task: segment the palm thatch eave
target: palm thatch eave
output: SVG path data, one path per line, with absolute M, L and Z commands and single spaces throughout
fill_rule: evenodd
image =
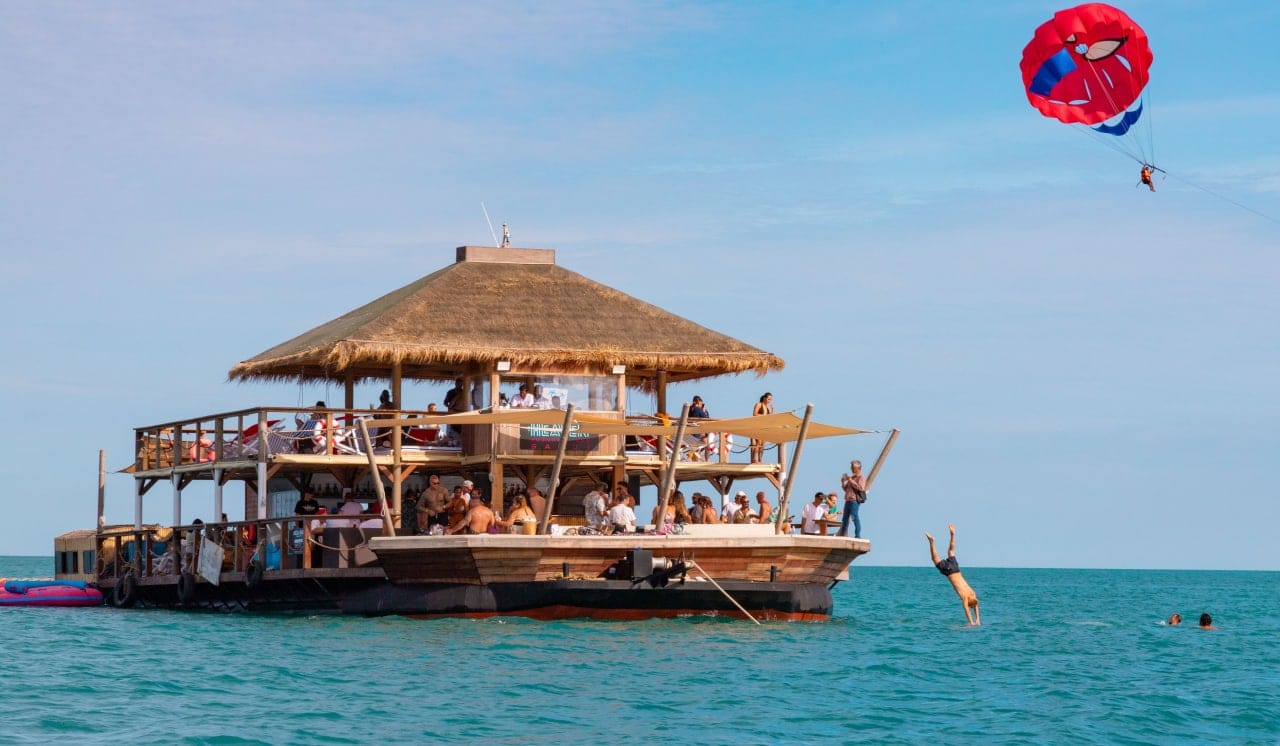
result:
M 419 279 L 234 366 L 227 375 L 231 381 L 342 380 L 388 379 L 395 365 L 405 379 L 442 380 L 494 370 L 498 361 L 508 361 L 514 371 L 607 374 L 617 365 L 626 365 L 628 385 L 649 388 L 661 370 L 670 381 L 700 379 L 752 371 L 761 376 L 784 367 L 783 359 L 550 263 L 499 262 L 491 256 L 467 260 L 462 246 L 458 262 Z

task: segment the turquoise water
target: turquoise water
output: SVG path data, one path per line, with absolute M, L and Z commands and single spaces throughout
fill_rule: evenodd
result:
M 637 622 L 540 622 L 518 619 L 420 621 L 397 618 L 269 617 L 103 609 L 0 609 L 0 636 L 7 650 L 0 687 L 6 703 L 0 742 L 261 743 L 471 742 L 524 743 L 813 743 L 1280 743 L 1280 573 L 965 568 L 965 574 L 982 599 L 983 627 L 966 629 L 961 607 L 944 578 L 931 568 L 855 567 L 851 581 L 835 589 L 836 619 L 824 624 L 767 624 L 708 619 Z M 0 576 L 48 576 L 51 558 L 0 558 Z M 1221 630 L 1203 633 L 1193 625 L 1202 611 L 1210 611 Z M 1158 622 L 1177 610 L 1191 626 L 1168 628 Z

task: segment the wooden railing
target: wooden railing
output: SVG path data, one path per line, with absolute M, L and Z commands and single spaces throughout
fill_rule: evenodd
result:
M 359 523 L 381 517 L 375 514 L 355 515 L 326 514 L 309 516 L 291 516 L 269 519 L 166 527 L 152 526 L 141 530 L 121 529 L 103 532 L 97 536 L 98 578 L 118 578 L 131 570 L 137 578 L 175 577 L 183 573 L 196 573 L 202 545 L 215 540 L 224 550 L 221 572 L 244 572 L 251 561 L 257 561 L 267 570 L 306 570 L 321 566 L 315 560 L 325 551 L 354 555 L 364 544 L 367 537 L 382 534 L 379 528 L 358 528 Z M 352 556 L 345 556 L 333 566 L 354 566 L 358 564 Z
M 152 425 L 135 429 L 135 472 L 204 465 L 211 467 L 228 462 L 265 461 L 282 454 L 365 455 L 358 433 L 358 419 L 420 417 L 434 414 L 418 410 L 327 409 L 260 407 Z M 460 426 L 461 433 L 444 433 L 441 428 L 397 426 L 373 431 L 376 452 L 400 456 L 407 452 L 459 452 L 466 456 L 505 455 L 554 454 L 560 427 L 499 424 Z M 680 446 L 680 459 L 727 463 L 744 462 L 747 457 L 747 442 L 716 434 L 703 440 L 690 434 Z M 657 454 L 657 439 L 616 435 L 584 436 L 570 440 L 572 455 Z M 589 412 L 593 416 L 623 416 L 613 412 Z M 652 418 L 626 418 L 630 422 L 653 422 Z M 670 441 L 661 456 L 668 457 Z M 391 449 L 398 443 L 399 455 Z

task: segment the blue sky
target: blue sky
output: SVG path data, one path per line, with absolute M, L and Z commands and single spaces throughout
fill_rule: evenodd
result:
M 289 406 L 325 395 L 323 389 L 226 384 L 232 364 L 452 261 L 455 245 L 491 243 L 480 202 L 520 246 L 556 247 L 559 264 L 784 357 L 787 370 L 761 381 L 747 376 L 676 388 L 673 401 L 702 394 L 715 416 L 745 415 L 764 389 L 786 410 L 812 402 L 824 422 L 904 431 L 863 512 L 874 564 L 919 564 L 927 559 L 922 533 L 957 522 L 964 565 L 1275 569 L 1280 496 L 1270 469 L 1280 448 L 1280 299 L 1280 53 L 1273 41 L 1280 6 L 1166 1 L 1123 4 L 1148 33 L 1155 58 L 1148 96 L 1156 161 L 1170 172 L 1154 195 L 1135 187 L 1137 164 L 1029 107 L 1017 64 L 1033 30 L 1060 6 L 1040 3 L 555 3 L 544 9 L 515 4 L 0 3 L 0 350 L 0 402 L 8 427 L 0 554 L 48 554 L 54 534 L 94 522 L 97 448 L 117 467 L 129 462 L 133 426 L 261 404 Z M 874 460 L 882 435 L 806 445 L 795 492 L 831 489 L 850 457 Z M 131 479 L 114 475 L 108 485 L 108 520 L 131 521 Z M 148 498 L 149 521 L 171 516 L 167 494 Z M 187 518 L 209 512 L 189 495 Z M 423 405 L 441 391 L 415 389 Z

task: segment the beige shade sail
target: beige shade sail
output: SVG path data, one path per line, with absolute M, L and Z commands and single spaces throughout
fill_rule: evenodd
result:
M 725 433 L 777 443 L 788 443 L 798 440 L 802 419 L 790 412 L 731 419 L 707 419 L 689 420 L 685 430 L 686 435 L 698 435 L 706 433 Z M 388 427 L 398 424 L 404 427 L 435 427 L 445 425 L 510 424 L 563 425 L 566 415 L 565 411 L 550 409 L 515 409 L 511 410 L 482 411 L 427 417 L 368 420 L 367 427 Z M 674 419 L 668 424 L 637 424 L 585 414 L 573 413 L 572 422 L 580 432 L 603 435 L 638 435 L 674 437 L 678 424 Z M 842 427 L 810 421 L 805 438 L 817 438 L 861 434 L 874 431 Z

